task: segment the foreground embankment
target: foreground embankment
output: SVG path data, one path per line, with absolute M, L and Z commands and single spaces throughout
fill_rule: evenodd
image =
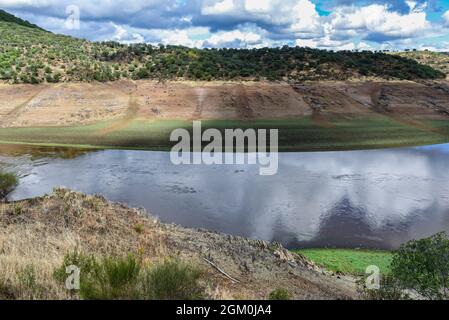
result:
M 98 259 L 133 255 L 146 264 L 157 264 L 168 259 L 178 259 L 201 270 L 199 282 L 203 297 L 210 299 L 265 299 L 276 289 L 288 290 L 295 299 L 357 299 L 354 282 L 349 278 L 335 276 L 318 268 L 301 255 L 290 252 L 278 245 L 200 230 L 188 229 L 173 225 L 162 224 L 142 210 L 132 209 L 118 203 L 112 203 L 99 196 L 89 196 L 62 189 L 56 189 L 51 195 L 24 201 L 0 204 L 0 269 L 2 273 L 0 280 L 0 299 L 79 299 L 79 294 L 68 291 L 57 276 L 67 256 L 75 252 Z M 129 267 L 129 262 L 114 263 L 107 259 L 101 270 L 115 270 L 124 265 Z M 163 268 L 155 269 L 162 273 Z

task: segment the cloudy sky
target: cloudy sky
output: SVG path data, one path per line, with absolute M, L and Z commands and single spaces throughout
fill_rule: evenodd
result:
M 387 49 L 424 48 L 449 52 L 449 0 L 247 0 L 42 0 L 0 0 L 0 8 L 26 19 L 56 33 L 67 34 L 92 40 L 114 40 L 126 43 L 141 42 L 183 45 L 191 47 L 232 47 L 245 48 L 288 45 L 295 45 L 337 50 L 346 49 Z M 76 16 L 78 9 L 80 16 L 79 29 L 66 22 L 68 16 Z

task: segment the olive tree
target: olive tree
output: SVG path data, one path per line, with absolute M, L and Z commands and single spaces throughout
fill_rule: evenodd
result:
M 392 274 L 405 288 L 412 289 L 428 299 L 449 299 L 449 239 L 446 233 L 442 232 L 431 237 L 420 240 L 411 241 L 405 244 L 394 254 L 392 264 Z

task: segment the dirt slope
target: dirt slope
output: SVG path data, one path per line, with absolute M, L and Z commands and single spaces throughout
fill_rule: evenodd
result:
M 297 84 L 259 82 L 237 83 L 213 82 L 209 83 L 191 82 L 174 82 L 160 83 L 153 81 L 122 81 L 110 83 L 77 83 L 53 85 L 0 85 L 0 127 L 57 126 L 92 123 L 102 120 L 126 118 L 185 120 L 194 119 L 248 120 L 255 119 L 290 119 L 313 115 L 328 116 L 347 116 L 370 115 L 378 113 L 399 117 L 422 119 L 446 119 L 449 115 L 449 85 L 445 81 L 422 84 L 410 82 L 312 82 Z
M 38 298 L 47 299 L 73 298 L 52 278 L 52 271 L 61 265 L 65 254 L 76 250 L 99 256 L 125 256 L 131 253 L 142 255 L 145 260 L 156 261 L 172 256 L 179 256 L 186 261 L 200 265 L 207 273 L 204 280 L 207 284 L 210 298 L 231 299 L 265 299 L 272 290 L 281 287 L 289 289 L 297 299 L 346 299 L 357 298 L 354 288 L 354 283 L 347 279 L 340 279 L 317 268 L 302 256 L 290 253 L 279 245 L 200 230 L 188 229 L 172 225 L 162 224 L 141 210 L 132 209 L 117 203 L 111 203 L 100 197 L 88 196 L 58 188 L 53 194 L 45 197 L 11 204 L 0 204 L 0 269 L 2 273 L 0 284 L 0 298 L 22 298 L 18 277 L 19 271 L 31 265 L 35 268 L 37 286 L 45 288 Z M 206 258 L 239 282 L 233 282 L 204 260 Z

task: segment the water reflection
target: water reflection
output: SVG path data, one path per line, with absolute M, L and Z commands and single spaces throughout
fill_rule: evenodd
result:
M 449 145 L 391 150 L 315 153 L 284 153 L 280 155 L 279 174 L 269 177 L 259 175 L 258 166 L 173 166 L 169 160 L 169 154 L 161 152 L 126 151 L 110 150 L 82 154 L 72 159 L 48 158 L 38 159 L 1 153 L 0 163 L 11 165 L 23 174 L 21 184 L 13 195 L 13 199 L 27 198 L 50 192 L 54 186 L 64 186 L 88 193 L 99 193 L 114 201 L 126 202 L 132 206 L 143 207 L 163 220 L 191 227 L 200 227 L 253 238 L 279 241 L 289 247 L 361 247 L 391 249 L 410 239 L 424 237 L 444 230 L 449 232 L 449 187 L 448 176 Z

